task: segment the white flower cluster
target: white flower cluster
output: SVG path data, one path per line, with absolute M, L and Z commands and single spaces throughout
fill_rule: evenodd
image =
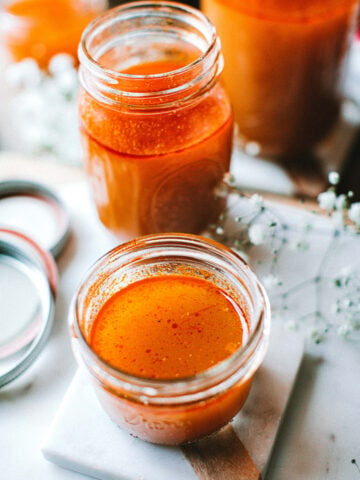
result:
M 360 227 L 360 202 L 356 202 L 351 205 L 349 210 L 348 213 L 349 219 L 352 220 L 357 227 Z
M 342 295 L 338 298 L 332 306 L 332 313 L 339 319 L 338 324 L 338 333 L 345 338 L 360 338 L 360 304 L 359 300 L 360 280 L 358 273 L 351 265 L 343 267 L 340 271 L 339 274 L 334 280 L 335 286 L 341 291 Z
M 47 72 L 42 71 L 34 60 L 29 58 L 6 67 L 4 79 L 7 88 L 8 108 L 8 113 L 10 125 L 7 132 L 8 142 L 14 149 L 31 154 L 49 153 L 59 160 L 67 163 L 78 164 L 81 158 L 80 142 L 76 106 L 76 98 L 78 90 L 78 76 L 72 57 L 66 54 L 58 54 L 51 59 Z
M 340 178 L 338 172 L 329 172 L 329 182 L 332 186 L 326 191 L 319 194 L 318 199 L 319 206 L 331 214 L 336 225 L 340 228 L 343 226 L 345 220 L 350 220 L 356 228 L 360 228 L 360 202 L 354 202 L 349 205 L 350 201 L 353 196 L 353 192 L 349 191 L 347 195 L 343 194 L 337 195 L 335 191 L 335 187 L 338 183 Z
M 248 235 L 249 233 L 249 239 L 252 244 L 258 246 L 256 245 L 261 245 L 266 243 L 269 237 L 269 228 L 267 225 L 263 224 L 252 224 L 249 228 Z
M 308 268 L 305 278 L 296 278 L 293 285 L 291 272 L 281 271 L 281 267 L 293 260 L 294 265 L 303 260 L 295 254 L 303 255 L 303 251 L 308 251 L 311 259 L 314 252 L 310 234 L 314 229 L 315 233 L 322 230 L 315 229 L 313 220 L 306 215 L 294 224 L 285 222 L 279 216 L 279 212 L 275 211 L 265 202 L 262 196 L 255 194 L 250 197 L 238 191 L 231 180 L 226 178 L 227 191 L 226 195 L 237 193 L 237 204 L 229 202 L 226 212 L 222 214 L 218 222 L 210 227 L 214 238 L 228 245 L 254 267 L 262 282 L 269 292 L 275 316 L 280 317 L 288 328 L 305 330 L 314 343 L 321 343 L 332 330 L 347 339 L 360 339 L 360 273 L 358 268 L 342 268 L 333 270 L 329 267 L 341 240 L 346 241 L 350 238 L 360 235 L 360 202 L 352 202 L 354 193 L 336 194 L 336 186 L 341 178 L 337 172 L 330 172 L 329 177 L 330 188 L 318 196 L 319 207 L 327 212 L 334 228 L 325 230 L 326 234 L 332 233 L 319 261 Z M 302 294 L 312 291 L 314 295 L 314 302 L 308 311 L 303 311 L 298 302 Z M 313 218 L 317 218 L 315 212 Z M 329 288 L 331 292 L 329 300 Z
M 341 194 L 337 195 L 335 191 L 335 187 L 338 183 L 340 178 L 338 172 L 329 172 L 329 182 L 332 186 L 325 192 L 319 193 L 318 200 L 320 208 L 327 211 L 332 217 L 337 227 L 341 228 L 344 224 L 345 221 L 349 221 L 353 223 L 356 228 L 360 230 L 360 202 L 354 202 L 350 204 L 353 192 L 348 192 L 347 195 Z
M 276 276 L 273 273 L 269 273 L 262 278 L 262 282 L 265 287 L 269 290 L 273 289 L 273 288 L 281 286 L 282 284 L 281 280 Z
M 251 222 L 249 226 L 248 233 L 250 243 L 256 246 L 260 245 L 264 245 L 268 243 L 271 238 L 273 234 L 273 226 L 272 222 L 268 222 L 264 223 L 255 223 Z M 249 204 L 253 209 L 253 213 L 255 216 L 255 218 L 265 210 L 265 204 L 264 200 L 262 196 L 258 194 L 253 194 L 249 199 Z

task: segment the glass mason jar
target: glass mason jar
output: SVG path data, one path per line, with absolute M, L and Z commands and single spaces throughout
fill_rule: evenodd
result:
M 270 324 L 270 309 L 266 293 L 250 269 L 237 254 L 230 249 L 214 241 L 193 235 L 183 234 L 159 234 L 141 238 L 119 246 L 104 256 L 93 266 L 74 297 L 69 315 L 73 347 L 78 360 L 90 373 L 96 393 L 104 409 L 115 423 L 137 437 L 150 442 L 164 444 L 180 444 L 194 440 L 217 430 L 229 422 L 243 405 L 248 395 L 254 374 L 262 361 L 268 344 Z M 184 378 L 164 379 L 151 379 L 133 375 L 112 367 L 98 356 L 89 345 L 94 320 L 105 302 L 117 292 L 135 282 L 155 276 L 173 274 L 198 279 L 205 279 L 223 290 L 246 318 L 244 327 L 247 331 L 242 345 L 226 358 L 208 369 Z M 239 312 L 239 322 L 244 320 Z
M 248 2 L 237 0 L 201 0 L 202 9 L 215 24 L 221 40 L 225 60 L 224 79 L 233 105 L 235 118 L 238 128 L 240 146 L 266 157 L 283 158 L 301 157 L 301 153 L 310 152 L 329 134 L 338 120 L 343 96 L 343 78 L 350 45 L 355 32 L 358 0 L 252 0 Z
M 124 239 L 146 234 L 169 231 L 200 233 L 208 223 L 216 219 L 223 207 L 223 202 L 216 194 L 216 188 L 229 168 L 233 128 L 231 106 L 219 79 L 223 64 L 219 41 L 213 26 L 198 10 L 176 3 L 159 2 L 151 3 L 139 1 L 117 7 L 100 16 L 84 32 L 79 50 L 81 89 L 79 109 L 85 165 L 91 183 L 100 220 L 110 231 Z
M 77 48 L 83 31 L 87 24 L 97 16 L 106 6 L 106 0 L 5 0 L 0 7 L 1 42 L 10 61 L 18 62 L 26 58 L 33 58 L 41 67 L 46 68 L 51 57 L 59 53 L 68 53 L 76 59 Z

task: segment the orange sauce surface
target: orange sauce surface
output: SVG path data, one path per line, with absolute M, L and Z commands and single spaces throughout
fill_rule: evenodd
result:
M 214 191 L 229 168 L 232 136 L 232 113 L 227 97 L 221 85 L 217 84 L 208 92 L 192 103 L 181 108 L 172 107 L 164 110 L 134 110 L 123 107 L 113 107 L 99 102 L 85 91 L 81 92 L 79 107 L 82 129 L 82 139 L 86 168 L 92 185 L 99 216 L 104 225 L 114 233 L 124 238 L 129 238 L 150 233 L 174 231 L 188 233 L 200 233 L 210 221 L 214 221 L 223 207 L 223 200 L 216 198 Z M 129 67 L 122 72 L 133 75 L 145 75 L 172 72 L 159 79 L 157 87 L 170 88 L 173 80 L 173 72 L 191 63 L 199 53 L 191 50 L 170 57 Z M 146 90 L 146 76 L 143 85 Z M 108 66 L 109 60 L 104 63 Z
M 92 349 L 104 360 L 112 366 L 128 373 L 147 378 L 168 379 L 190 376 L 210 368 L 228 357 L 242 346 L 243 338 L 242 312 L 233 304 L 222 290 L 209 281 L 178 275 L 152 277 L 136 282 L 119 291 L 104 304 L 94 321 L 89 342 Z
M 238 125 L 241 140 L 258 142 L 264 155 L 275 156 L 308 150 L 328 134 L 338 118 L 341 100 L 341 84 L 345 57 L 354 27 L 356 0 L 251 0 L 247 2 L 235 0 L 202 0 L 202 8 L 215 24 L 222 42 L 222 47 L 225 59 L 224 79 L 233 103 L 235 119 Z
M 82 32 L 88 23 L 97 15 L 98 11 L 83 0 L 12 0 L 4 5 L 5 12 L 11 15 L 8 26 L 5 30 L 4 37 L 4 43 L 14 61 L 19 61 L 28 57 L 34 58 L 42 67 L 46 67 L 51 57 L 58 53 L 67 53 L 77 59 L 77 48 Z
M 144 62 L 144 63 L 127 68 L 121 71 L 123 73 L 133 75 L 154 75 L 171 72 L 179 69 L 184 67 L 188 64 L 196 59 L 198 55 L 194 51 L 194 55 L 186 55 L 186 61 L 177 60 L 161 61 Z
M 96 314 L 90 330 L 87 334 L 87 341 L 92 351 L 108 364 L 122 372 L 133 375 L 146 381 L 161 380 L 169 387 L 174 380 L 184 381 L 185 393 L 187 378 L 210 369 L 228 358 L 246 342 L 249 332 L 249 318 L 241 299 L 235 301 L 228 296 L 225 289 L 217 286 L 209 280 L 188 275 L 168 274 L 144 278 L 122 288 L 109 297 Z M 95 383 L 95 390 L 102 405 L 112 420 L 135 436 L 154 443 L 174 445 L 192 441 L 219 429 L 232 419 L 243 405 L 250 391 L 254 370 L 245 375 L 234 379 L 232 383 L 224 385 L 211 375 L 211 381 L 198 383 L 195 397 L 191 400 L 176 401 L 176 395 L 168 398 L 161 390 L 148 401 L 143 401 L 141 394 L 131 392 L 120 383 L 104 380 Z

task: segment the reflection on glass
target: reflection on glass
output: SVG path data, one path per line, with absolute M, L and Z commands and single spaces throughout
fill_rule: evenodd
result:
M 29 267 L 25 264 L 16 259 L 0 254 L 0 375 L 3 370 L 8 368 L 13 358 L 5 358 L 17 353 L 33 339 L 39 325 L 39 315 L 40 299 L 37 286 L 33 277 L 33 273 Z

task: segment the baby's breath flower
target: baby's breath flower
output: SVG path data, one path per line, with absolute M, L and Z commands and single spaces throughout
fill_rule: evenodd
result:
M 346 265 L 340 269 L 340 275 L 344 278 L 349 279 L 352 275 L 354 272 L 354 267 L 351 265 Z
M 274 313 L 280 308 L 280 320 L 289 329 L 308 329 L 308 335 L 313 342 L 321 343 L 331 331 L 347 339 L 360 340 L 360 306 L 359 297 L 360 280 L 358 270 L 348 266 L 338 267 L 334 275 L 328 276 L 328 270 L 333 248 L 342 237 L 360 232 L 360 202 L 354 203 L 349 208 L 352 192 L 336 195 L 335 187 L 339 181 L 339 175 L 335 172 L 329 172 L 330 189 L 318 195 L 318 201 L 321 208 L 327 211 L 335 227 L 332 231 L 332 238 L 321 259 L 312 277 L 308 279 L 299 279 L 298 283 L 288 288 L 282 283 L 281 278 L 277 276 L 281 267 L 284 253 L 289 249 L 301 252 L 312 248 L 312 238 L 309 233 L 316 227 L 307 215 L 304 220 L 296 223 L 296 225 L 284 223 L 278 216 L 276 209 L 269 208 L 261 195 L 255 194 L 247 198 L 240 192 L 242 207 L 246 207 L 245 212 L 231 218 L 239 225 L 236 234 L 227 233 L 222 220 L 212 229 L 213 233 L 220 235 L 230 244 L 231 248 L 249 263 L 248 255 L 243 249 L 260 256 L 255 263 L 260 270 L 262 282 L 269 292 Z M 302 308 L 297 313 L 298 295 L 300 291 L 313 292 L 316 297 L 314 304 L 315 310 L 302 315 Z M 357 228 L 355 232 L 343 225 L 348 219 L 353 221 Z M 336 288 L 333 297 L 324 289 L 331 284 Z M 251 249 L 252 245 L 265 245 L 266 249 Z M 227 210 L 227 220 L 231 215 L 231 210 Z
M 60 54 L 54 55 L 51 59 L 48 66 L 48 69 L 51 74 L 55 76 L 64 72 L 72 71 L 74 67 L 74 60 L 72 56 L 68 54 L 62 53 Z
M 347 297 L 342 300 L 342 306 L 344 310 L 345 310 L 349 309 L 352 305 L 352 300 L 349 298 Z
M 258 194 L 253 194 L 249 199 L 250 203 L 255 207 L 258 209 L 260 209 L 264 207 L 264 200 L 262 196 Z
M 33 88 L 38 86 L 41 82 L 41 72 L 35 60 L 30 58 L 26 58 L 20 62 L 14 63 L 8 66 L 5 71 L 5 78 L 6 84 L 12 88 Z
M 338 329 L 337 333 L 341 336 L 346 339 L 358 339 L 359 334 L 360 330 L 360 320 L 357 318 L 350 318 L 339 326 Z
M 246 154 L 250 156 L 255 156 L 259 154 L 260 152 L 260 145 L 256 142 L 252 141 L 247 143 L 246 144 L 244 149 Z
M 351 281 L 354 274 L 354 270 L 352 266 L 348 265 L 341 268 L 337 277 L 334 278 L 334 282 L 336 287 L 344 287 L 348 285 Z
M 348 338 L 352 330 L 351 326 L 347 323 L 345 323 L 339 326 L 337 331 L 338 335 L 339 335 L 346 339 Z
M 202 232 L 202 236 L 206 238 L 213 239 L 213 236 L 211 231 L 210 230 L 206 230 Z M 209 229 L 211 229 L 215 226 L 213 225 L 209 225 Z
M 356 226 L 360 227 L 360 202 L 356 202 L 351 205 L 349 210 L 348 213 L 349 218 L 354 222 Z
M 54 82 L 56 82 L 56 86 L 59 90 L 59 92 L 66 96 L 70 96 L 77 91 L 78 81 L 77 74 L 75 70 L 70 70 L 68 71 L 64 71 L 60 73 L 54 77 Z
M 250 242 L 254 245 L 260 245 L 265 243 L 268 237 L 268 227 L 263 224 L 254 224 L 249 227 L 249 231 L 248 231 Z
M 336 197 L 337 199 L 335 192 L 331 190 L 328 190 L 328 191 L 320 193 L 318 196 L 318 201 L 320 208 L 324 209 L 325 210 L 330 211 L 334 209 L 336 202 Z
M 309 328 L 308 333 L 309 337 L 313 342 L 317 344 L 321 343 L 324 339 L 326 334 L 326 329 L 323 327 L 319 327 L 313 326 Z
M 9 130 L 10 146 L 18 150 L 33 154 L 50 153 L 60 160 L 70 163 L 80 163 L 81 152 L 76 103 L 76 97 L 79 85 L 76 68 L 74 67 L 72 58 L 67 55 L 56 55 L 50 62 L 49 71 L 45 72 L 40 69 L 34 60 L 28 59 L 8 67 L 5 72 L 5 79 L 9 92 L 8 99 L 9 125 L 16 125 L 16 136 Z
M 335 206 L 337 210 L 343 210 L 346 208 L 347 204 L 347 199 L 346 195 L 342 194 L 341 194 L 336 198 L 335 202 Z
M 329 183 L 332 185 L 336 185 L 338 184 L 340 179 L 340 175 L 335 171 L 331 171 L 328 176 Z
M 277 286 L 281 285 L 281 283 L 279 279 L 274 275 L 270 273 L 264 277 L 263 276 L 262 282 L 267 289 L 271 289 Z

